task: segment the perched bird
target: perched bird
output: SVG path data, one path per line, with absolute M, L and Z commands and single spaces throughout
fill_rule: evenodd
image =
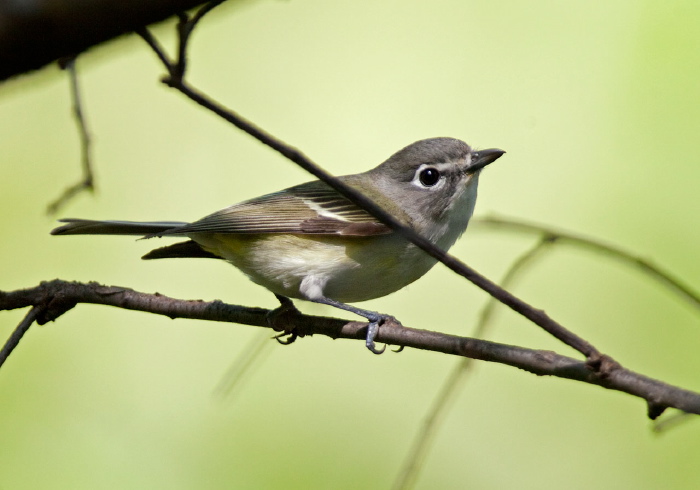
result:
M 365 345 L 374 353 L 382 353 L 374 345 L 379 326 L 388 316 L 346 304 L 383 297 L 421 278 L 437 261 L 326 184 L 317 180 L 235 204 L 191 223 L 166 221 L 144 222 L 62 219 L 65 224 L 51 231 L 52 235 L 136 235 L 144 237 L 185 237 L 189 239 L 149 252 L 142 259 L 201 257 L 224 259 L 238 268 L 254 282 L 281 296 L 330 305 L 358 314 L 370 321 Z M 360 191 L 400 221 L 445 251 L 449 249 L 465 230 L 474 210 L 480 171 L 505 153 L 501 150 L 492 149 L 476 151 L 461 140 L 450 138 L 433 138 L 416 142 L 402 149 L 374 169 L 362 173 L 337 177 L 340 181 Z

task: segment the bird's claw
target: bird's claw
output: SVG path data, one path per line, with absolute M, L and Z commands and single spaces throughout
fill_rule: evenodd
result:
M 298 337 L 297 333 L 293 332 L 283 332 L 279 334 L 272 337 L 281 345 L 289 345 L 296 341 Z
M 373 353 L 379 355 L 383 353 L 386 349 L 386 345 L 384 345 L 381 349 L 377 349 L 374 342 L 367 341 L 366 345 L 369 350 Z
M 369 324 L 366 339 L 366 347 L 373 353 L 378 355 L 383 353 L 387 349 L 385 344 L 381 349 L 377 349 L 375 345 L 374 340 L 378 333 L 380 320 L 384 324 L 385 319 L 382 317 L 376 319 L 372 319 Z

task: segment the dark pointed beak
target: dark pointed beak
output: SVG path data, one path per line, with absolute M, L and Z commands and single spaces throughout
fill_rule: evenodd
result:
M 506 153 L 505 151 L 498 149 L 486 149 L 481 151 L 472 152 L 471 163 L 467 171 L 469 173 L 473 173 L 478 171 L 492 163 Z

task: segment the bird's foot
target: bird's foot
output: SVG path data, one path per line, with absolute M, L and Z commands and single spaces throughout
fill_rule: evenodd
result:
M 281 333 L 273 337 L 279 343 L 283 345 L 288 345 L 292 343 L 297 339 L 298 335 L 294 330 L 295 328 L 292 318 L 300 314 L 299 310 L 295 307 L 293 303 L 289 298 L 275 294 L 280 303 L 279 307 L 267 313 L 266 318 L 267 323 L 272 329 Z
M 385 344 L 381 349 L 377 349 L 374 341 L 379 331 L 380 326 L 387 323 L 393 323 L 398 325 L 402 325 L 394 316 L 376 313 L 375 315 L 367 318 L 369 321 L 368 329 L 366 339 L 366 346 L 373 354 L 381 354 L 387 349 Z

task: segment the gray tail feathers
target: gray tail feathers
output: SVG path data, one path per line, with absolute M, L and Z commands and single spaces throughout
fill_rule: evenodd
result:
M 73 234 L 80 235 L 125 235 L 146 236 L 144 235 L 156 236 L 166 231 L 170 231 L 169 235 L 176 236 L 179 234 L 174 229 L 188 224 L 184 222 L 142 222 L 120 221 L 106 221 L 75 219 L 63 219 L 59 221 L 65 224 L 52 230 L 51 235 L 69 235 Z

